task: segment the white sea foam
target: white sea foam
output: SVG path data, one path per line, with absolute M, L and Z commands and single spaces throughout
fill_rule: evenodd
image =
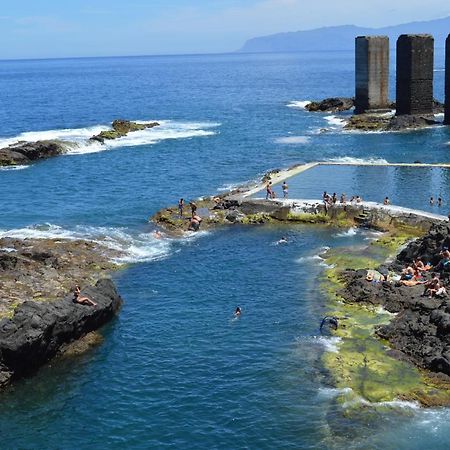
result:
M 346 231 L 341 232 L 336 234 L 336 237 L 352 237 L 356 235 L 358 231 L 359 230 L 355 227 L 351 227 L 353 228 L 350 228 Z
M 287 104 L 287 107 L 292 108 L 301 109 L 305 109 L 306 105 L 307 105 L 312 102 L 308 100 L 304 100 L 302 101 L 292 101 Z
M 125 228 L 99 227 L 78 226 L 71 230 L 66 229 L 56 225 L 48 224 L 44 224 L 35 226 L 4 231 L 0 231 L 0 238 L 7 237 L 22 239 L 57 239 L 72 240 L 83 239 L 98 243 L 106 248 L 119 252 L 121 254 L 114 261 L 120 264 L 125 263 L 133 263 L 151 261 L 162 259 L 168 256 L 172 251 L 172 245 L 175 240 L 166 238 L 160 239 L 156 238 L 152 233 L 144 233 L 134 234 Z M 188 240 L 193 238 L 190 233 L 185 236 Z M 195 238 L 200 237 L 202 233 L 195 234 Z
M 330 399 L 343 395 L 349 394 L 353 392 L 352 388 L 348 387 L 342 388 L 322 388 L 324 387 L 318 389 L 318 397 L 321 398 Z
M 341 157 L 333 158 L 325 160 L 326 161 L 338 163 L 349 164 L 353 164 L 355 165 L 360 164 L 364 165 L 365 164 L 374 164 L 372 165 L 381 164 L 388 164 L 388 161 L 384 159 L 380 158 L 371 157 L 367 158 L 358 158 L 354 157 L 344 156 L 345 157 Z
M 438 114 L 434 114 L 435 119 L 438 120 L 442 120 L 443 122 L 445 115 L 444 113 L 436 113 Z
M 275 139 L 275 143 L 281 144 L 294 145 L 301 144 L 305 144 L 309 142 L 311 138 L 308 136 L 290 136 L 288 137 L 283 137 Z
M 347 409 L 347 408 L 356 406 L 357 405 L 366 405 L 374 408 L 378 408 L 403 409 L 419 410 L 421 405 L 417 402 L 398 400 L 379 402 L 371 402 L 361 397 L 357 397 L 353 399 L 348 401 L 347 401 L 342 404 L 343 409 Z
M 155 127 L 129 133 L 127 136 L 112 140 L 105 140 L 104 144 L 94 141 L 90 141 L 89 138 L 103 131 L 110 130 L 109 126 L 103 125 L 74 129 L 66 129 L 26 132 L 11 138 L 0 138 L 0 148 L 6 147 L 19 141 L 60 140 L 69 142 L 67 150 L 67 155 L 73 155 L 99 152 L 113 148 L 144 145 L 155 144 L 164 140 L 175 139 L 185 139 L 189 138 L 211 136 L 217 133 L 212 129 L 221 125 L 217 123 L 164 121 L 159 121 L 160 126 Z M 135 121 L 138 123 L 144 123 L 152 121 Z
M 30 166 L 24 165 L 19 165 L 17 166 L 6 166 L 0 167 L 0 171 L 10 171 L 23 170 L 28 168 Z
M 340 117 L 333 115 L 328 115 L 330 116 L 325 116 L 324 118 L 332 128 L 337 129 L 342 129 L 346 122 L 346 120 Z
M 342 338 L 334 336 L 314 336 L 313 339 L 314 342 L 317 343 L 324 348 L 326 352 L 334 353 L 338 353 L 339 351 L 339 347 L 342 341 Z

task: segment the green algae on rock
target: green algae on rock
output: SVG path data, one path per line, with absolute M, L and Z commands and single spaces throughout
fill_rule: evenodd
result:
M 367 269 L 377 267 L 380 263 L 380 256 L 368 257 L 364 250 L 360 250 L 361 256 L 356 256 L 357 250 L 344 249 L 340 251 L 334 248 L 323 256 L 330 267 L 325 271 L 321 285 L 329 300 L 327 315 L 341 318 L 339 327 L 333 334 L 340 339 L 338 353 L 329 352 L 324 354 L 323 361 L 337 388 L 346 389 L 340 400 L 348 407 L 358 408 L 366 401 L 380 405 L 397 400 L 417 401 L 424 406 L 437 406 L 450 404 L 450 383 L 447 378 L 440 378 L 429 374 L 418 368 L 408 361 L 394 357 L 388 343 L 374 334 L 378 326 L 388 324 L 394 316 L 383 309 L 358 303 L 351 303 L 340 296 L 340 290 L 345 284 L 345 279 L 341 276 L 346 269 Z M 393 246 L 391 237 L 383 236 L 382 240 L 389 242 L 388 248 L 390 252 Z

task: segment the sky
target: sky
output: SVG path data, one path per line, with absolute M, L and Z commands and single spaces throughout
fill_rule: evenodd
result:
M 429 20 L 450 16 L 450 0 L 340 0 L 107 0 L 6 0 L 0 11 L 0 59 L 138 55 L 232 52 L 240 48 L 246 40 L 253 37 L 281 32 L 304 30 L 325 26 L 354 24 L 360 26 L 379 27 L 420 20 Z

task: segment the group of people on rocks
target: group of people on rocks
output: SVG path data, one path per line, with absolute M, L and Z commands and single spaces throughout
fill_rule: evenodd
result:
M 447 265 L 450 269 L 450 252 L 446 246 L 440 252 L 440 262 L 434 267 L 429 264 L 424 264 L 420 257 L 416 258 L 411 264 L 405 264 L 399 283 L 402 285 L 408 286 L 423 285 L 425 289 L 423 295 L 431 298 L 435 296 L 438 297 L 443 297 L 447 296 L 447 290 L 441 279 L 439 272 L 444 270 Z M 431 271 L 432 269 L 431 277 L 427 277 L 427 272 Z
M 448 247 L 443 247 L 439 254 L 439 261 L 434 267 L 429 263 L 424 263 L 420 257 L 415 258 L 411 263 L 405 264 L 400 275 L 392 274 L 385 275 L 373 270 L 369 270 L 366 277 L 367 281 L 375 282 L 390 281 L 388 282 L 396 281 L 399 285 L 411 287 L 412 286 L 423 285 L 424 289 L 423 296 L 428 296 L 428 298 L 438 297 L 442 298 L 448 296 L 447 289 L 442 280 L 441 275 L 444 271 L 450 271 L 450 252 Z
M 273 186 L 272 181 L 269 180 L 266 185 L 266 200 L 270 199 L 274 199 L 276 198 L 276 194 L 274 190 L 273 191 Z M 286 199 L 288 198 L 288 185 L 286 181 L 283 181 L 282 186 L 281 185 L 283 198 Z
M 197 209 L 198 209 L 197 205 L 194 201 L 190 201 L 189 206 L 191 210 L 191 215 L 189 220 L 189 224 L 188 231 L 198 231 L 202 222 L 203 219 L 197 214 Z M 183 197 L 182 199 L 181 197 L 178 203 L 179 216 L 182 220 L 184 216 L 183 216 L 185 204 Z

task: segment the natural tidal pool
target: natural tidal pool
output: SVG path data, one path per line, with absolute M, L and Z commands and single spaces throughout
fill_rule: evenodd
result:
M 348 407 L 337 399 L 345 390 L 335 388 L 322 360 L 324 352 L 339 352 L 339 341 L 333 337 L 321 336 L 318 328 L 322 317 L 329 307 L 329 300 L 320 287 L 320 277 L 326 267 L 320 256 L 327 247 L 364 246 L 372 236 L 367 232 L 343 233 L 339 230 L 303 226 L 269 227 L 237 227 L 203 235 L 198 239 L 175 247 L 171 256 L 158 262 L 136 265 L 116 274 L 118 286 L 126 301 L 120 317 L 103 331 L 104 344 L 77 358 L 54 362 L 32 378 L 18 383 L 0 396 L 2 445 L 6 448 L 166 448 L 389 448 L 392 430 L 397 429 L 394 448 L 421 448 L 419 444 L 433 435 L 438 448 L 449 428 L 445 420 L 447 410 L 426 411 L 406 403 L 391 404 L 380 410 L 362 402 L 360 407 Z M 244 312 L 239 319 L 233 319 L 233 311 L 238 304 Z M 423 425 L 428 420 L 439 420 L 432 428 Z M 288 244 L 276 244 L 282 236 L 287 236 Z

